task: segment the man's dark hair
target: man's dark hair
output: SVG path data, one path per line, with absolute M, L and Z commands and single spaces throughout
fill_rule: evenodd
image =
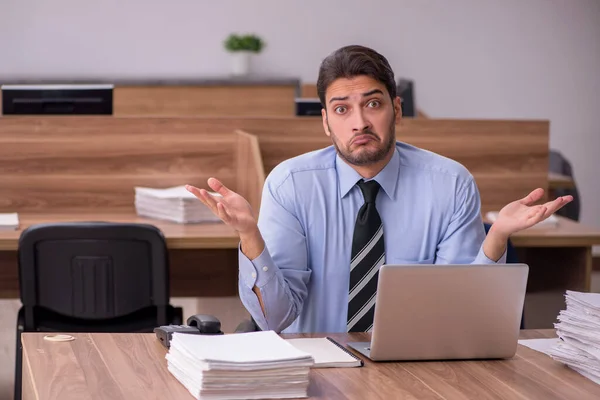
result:
M 317 90 L 319 98 L 323 107 L 326 108 L 325 92 L 331 83 L 340 78 L 345 78 L 349 79 L 361 75 L 366 75 L 383 84 L 386 88 L 392 100 L 396 98 L 396 84 L 393 71 L 385 57 L 372 49 L 363 46 L 355 45 L 351 45 L 340 48 L 324 59 L 320 67 L 317 83 Z

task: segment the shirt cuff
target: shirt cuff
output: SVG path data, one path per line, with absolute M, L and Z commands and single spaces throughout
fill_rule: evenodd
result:
M 258 257 L 251 261 L 241 250 L 241 242 L 238 246 L 238 254 L 240 278 L 241 278 L 246 286 L 251 289 L 255 286 L 260 288 L 266 285 L 276 274 L 276 268 L 266 247 Z
M 475 264 L 505 264 L 506 262 L 507 252 L 507 248 L 505 248 L 505 250 L 503 254 L 498 260 L 499 261 L 494 261 L 487 257 L 483 249 L 483 245 L 482 245 L 477 256 L 475 260 Z

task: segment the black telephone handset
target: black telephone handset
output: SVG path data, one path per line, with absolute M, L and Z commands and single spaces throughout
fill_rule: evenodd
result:
M 159 340 L 165 347 L 169 348 L 173 333 L 200 334 L 219 335 L 223 334 L 220 321 L 212 315 L 198 314 L 189 317 L 186 321 L 187 325 L 167 325 L 158 327 L 153 330 Z

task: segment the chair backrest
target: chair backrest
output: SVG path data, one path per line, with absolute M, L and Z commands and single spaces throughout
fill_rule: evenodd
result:
M 581 201 L 578 189 L 576 183 L 575 183 L 572 188 L 563 188 L 554 190 L 554 194 L 556 197 L 569 195 L 573 196 L 573 201 L 572 201 L 557 211 L 556 214 L 571 219 L 575 221 L 579 221 L 580 215 Z M 559 152 L 555 150 L 550 150 L 549 155 L 549 171 L 574 178 L 573 168 L 570 162 Z
M 166 243 L 161 231 L 152 225 L 102 222 L 76 222 L 72 223 L 54 223 L 35 225 L 24 230 L 20 238 L 18 253 L 20 296 L 25 312 L 25 325 L 32 325 L 33 314 L 28 311 L 36 307 L 42 307 L 64 316 L 93 320 L 122 317 L 145 308 L 154 306 L 165 309 L 169 302 L 169 269 Z

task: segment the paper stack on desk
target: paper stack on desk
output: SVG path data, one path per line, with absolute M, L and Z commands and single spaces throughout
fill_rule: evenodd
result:
M 311 355 L 298 349 L 272 331 L 262 331 L 245 333 L 220 335 L 197 335 L 174 333 L 167 356 L 168 370 L 198 399 L 216 400 L 241 399 L 302 398 L 308 396 L 309 371 L 315 362 Z
M 15 230 L 19 228 L 19 220 L 18 213 L 0 213 L 0 230 Z
M 553 358 L 567 365 L 600 385 L 600 293 L 587 293 L 571 291 L 566 291 L 566 310 L 561 310 L 558 317 L 559 323 L 555 324 L 556 331 L 561 341 L 548 350 L 548 354 Z
M 140 187 L 135 187 L 135 206 L 137 214 L 144 217 L 166 220 L 184 224 L 186 223 L 217 222 L 221 220 L 214 213 L 182 185 L 163 189 Z M 214 196 L 221 196 L 216 193 L 210 193 Z

